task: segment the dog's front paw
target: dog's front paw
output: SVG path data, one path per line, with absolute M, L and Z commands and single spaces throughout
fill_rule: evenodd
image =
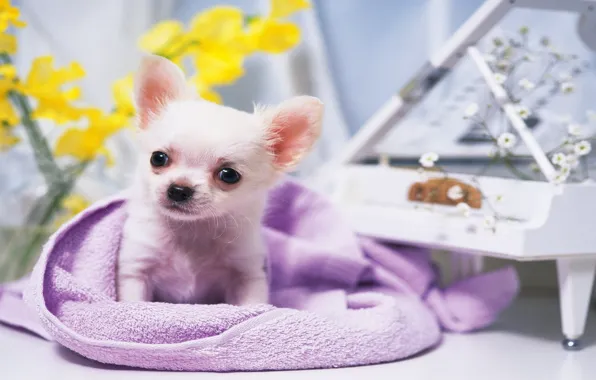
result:
M 119 279 L 118 294 L 118 301 L 127 302 L 146 302 L 150 301 L 148 286 L 144 280 L 136 278 L 128 278 L 124 277 Z

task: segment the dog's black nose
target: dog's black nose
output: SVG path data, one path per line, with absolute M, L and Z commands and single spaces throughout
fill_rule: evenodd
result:
M 184 202 L 189 200 L 193 196 L 194 192 L 193 188 L 188 187 L 180 186 L 173 184 L 167 189 L 167 195 L 169 199 L 175 202 Z

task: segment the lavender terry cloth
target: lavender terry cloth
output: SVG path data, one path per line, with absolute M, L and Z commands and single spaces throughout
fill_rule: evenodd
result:
M 0 321 L 29 330 L 61 344 L 85 357 L 104 363 L 152 369 L 190 371 L 237 371 L 324 368 L 371 364 L 407 358 L 439 343 L 442 329 L 461 332 L 488 326 L 516 295 L 519 281 L 511 268 L 471 278 L 445 289 L 436 287 L 437 275 L 426 250 L 398 245 L 384 245 L 353 233 L 333 207 L 320 196 L 291 181 L 286 181 L 272 191 L 263 230 L 268 247 L 272 305 L 241 307 L 226 305 L 191 305 L 150 302 L 124 303 L 115 301 L 115 268 L 126 210 L 126 196 L 119 196 L 97 203 L 77 216 L 51 237 L 30 277 L 24 299 L 34 312 L 24 307 L 21 291 L 25 282 L 5 286 L 0 294 Z

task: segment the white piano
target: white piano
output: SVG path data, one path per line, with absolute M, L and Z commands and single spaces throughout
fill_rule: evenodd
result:
M 501 84 L 496 82 L 492 71 L 475 45 L 500 20 L 511 10 L 517 7 L 576 12 L 579 16 L 578 34 L 593 50 L 596 46 L 596 2 L 592 0 L 489 0 L 463 25 L 445 45 L 400 92 L 394 96 L 376 113 L 350 142 L 345 151 L 323 171 L 332 188 L 333 197 L 358 232 L 376 238 L 456 251 L 482 256 L 493 256 L 519 260 L 556 260 L 557 266 L 562 320 L 563 346 L 569 350 L 580 349 L 580 338 L 584 331 L 596 266 L 596 184 L 590 180 L 579 183 L 555 184 L 556 171 L 540 144 L 515 109 Z M 471 60 L 488 87 L 497 105 L 503 113 L 546 179 L 542 181 L 531 181 L 483 176 L 474 178 L 470 175 L 448 175 L 467 183 L 477 183 L 486 198 L 502 196 L 498 211 L 507 220 L 498 220 L 494 228 L 484 228 L 483 221 L 490 207 L 485 201 L 479 209 L 472 209 L 466 218 L 454 206 L 426 204 L 407 200 L 410 185 L 420 180 L 420 173 L 415 170 L 379 164 L 370 165 L 371 159 L 379 161 L 379 153 L 375 148 L 384 136 L 410 113 L 463 57 Z

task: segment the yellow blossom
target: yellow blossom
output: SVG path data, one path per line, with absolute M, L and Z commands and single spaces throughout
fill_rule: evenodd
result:
M 103 145 L 103 138 L 93 130 L 89 128 L 86 129 L 70 128 L 63 133 L 58 140 L 54 151 L 56 156 L 71 156 L 83 161 L 85 161 L 93 159 Z
M 249 33 L 255 41 L 257 49 L 270 53 L 282 53 L 296 46 L 300 41 L 301 35 L 299 27 L 293 23 L 289 22 L 281 21 L 269 18 L 258 19 L 250 23 L 248 27 Z
M 9 54 L 13 54 L 16 53 L 17 47 L 17 41 L 15 36 L 2 33 L 0 33 L 0 52 Z
M 140 48 L 147 52 L 162 55 L 168 57 L 173 54 L 177 54 L 184 45 L 189 42 L 186 37 L 183 24 L 177 21 L 171 20 L 166 20 L 157 24 L 140 38 L 139 43 Z
M 271 0 L 270 18 L 284 18 L 289 16 L 301 10 L 310 8 L 310 3 L 306 0 Z
M 21 20 L 19 20 L 20 14 L 20 9 L 11 5 L 9 0 L 0 0 L 0 32 L 5 32 L 9 25 L 17 27 L 24 27 L 26 24 Z
M 244 22 L 244 16 L 241 10 L 235 7 L 227 6 L 217 6 L 200 13 L 191 20 L 190 27 L 190 31 L 195 38 L 199 40 L 211 40 L 226 41 L 235 37 L 238 32 L 242 30 Z
M 70 156 L 76 158 L 81 161 L 86 161 L 94 159 L 99 154 L 105 155 L 108 159 L 108 165 L 112 164 L 112 158 L 104 145 L 106 139 L 127 125 L 129 119 L 124 115 L 117 113 L 106 114 L 99 110 L 94 109 L 88 112 L 88 125 L 85 129 L 79 128 L 69 128 L 59 137 L 54 150 L 55 156 Z
M 10 79 L 14 79 L 16 77 L 17 71 L 16 73 L 16 69 L 13 65 L 7 64 L 4 64 L 0 65 L 0 75 L 4 78 Z
M 19 118 L 12 104 L 8 98 L 2 97 L 0 100 L 0 128 L 5 127 L 10 127 L 14 126 L 19 123 Z
M 62 205 L 64 209 L 69 211 L 75 215 L 84 210 L 89 206 L 89 202 L 81 195 L 72 194 L 63 200 Z
M 20 141 L 18 137 L 14 136 L 12 133 L 12 128 L 7 127 L 3 126 L 0 126 L 0 152 L 6 151 L 8 149 L 12 146 L 16 144 Z
M 248 54 L 254 51 L 253 41 L 249 39 L 244 29 L 244 23 L 245 17 L 241 10 L 235 7 L 227 6 L 217 6 L 211 8 L 204 12 L 197 15 L 191 20 L 189 33 L 196 42 L 194 51 L 209 51 L 225 49 L 244 54 Z
M 65 223 L 84 210 L 89 207 L 90 203 L 86 198 L 80 195 L 76 194 L 71 194 L 64 199 L 61 204 L 64 212 L 55 222 L 55 226 L 56 228 Z
M 131 116 L 135 114 L 135 109 L 134 104 L 132 98 L 134 85 L 133 82 L 133 75 L 131 74 L 114 82 L 112 86 L 112 92 L 116 109 L 118 113 Z
M 32 64 L 30 71 L 24 83 L 20 84 L 20 91 L 37 99 L 37 107 L 34 111 L 32 116 L 35 118 L 45 118 L 50 119 L 60 124 L 70 121 L 79 120 L 84 114 L 85 110 L 74 106 L 70 103 L 80 98 L 80 87 L 76 86 L 72 86 L 63 90 L 64 86 L 83 77 L 85 73 L 82 67 L 79 63 L 74 63 L 62 68 L 54 69 L 53 64 L 53 57 L 49 56 L 43 56 L 35 59 Z
M 0 128 L 5 127 L 11 127 L 18 124 L 19 120 L 18 116 L 8 96 L 8 92 L 15 87 L 16 70 L 14 66 L 6 64 L 4 65 L 0 65 Z M 0 133 L 2 136 L 0 140 L 5 141 L 9 140 L 15 142 L 15 138 L 9 138 L 7 132 L 3 130 Z
M 14 66 L 6 64 L 0 66 L 0 97 L 6 97 L 8 92 L 16 87 L 16 81 L 15 83 L 16 74 L 16 70 Z
M 244 75 L 244 71 L 243 64 L 244 56 L 240 53 L 229 50 L 220 49 L 211 51 L 202 51 L 196 54 L 195 63 L 200 81 L 205 85 L 209 87 L 219 85 L 225 85 L 233 83 L 239 78 Z

